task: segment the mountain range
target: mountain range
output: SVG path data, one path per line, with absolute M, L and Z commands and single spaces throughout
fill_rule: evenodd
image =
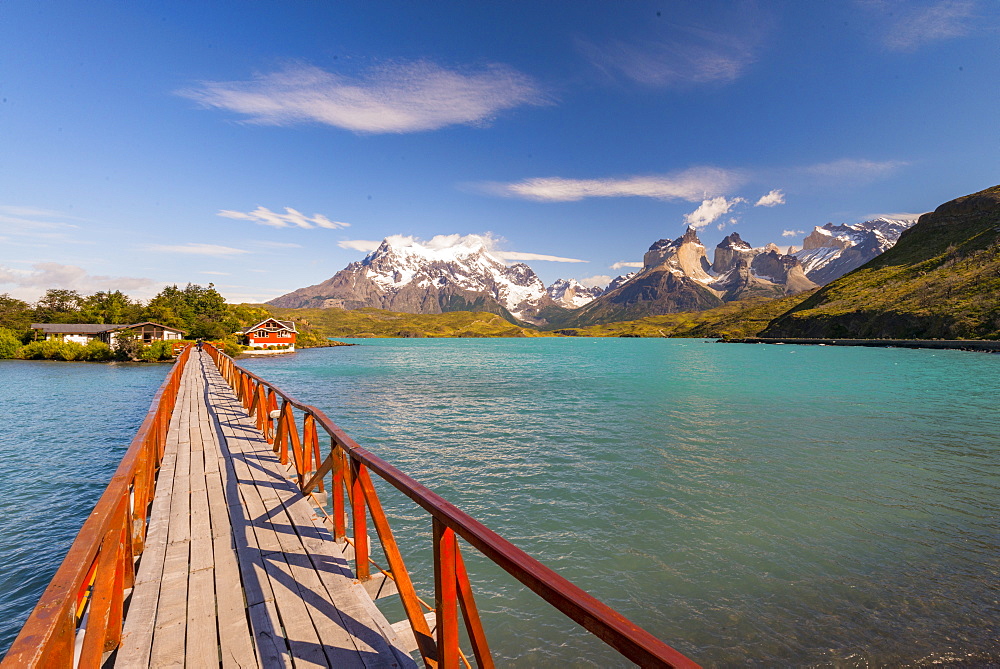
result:
M 890 248 L 914 220 L 880 218 L 860 224 L 816 227 L 805 240 L 803 249 L 787 255 L 774 244 L 754 248 L 734 232 L 716 246 L 711 263 L 695 229 L 689 228 L 680 238 L 658 240 L 645 252 L 642 270 L 615 279 L 606 288 L 586 286 L 573 279 L 561 279 L 547 287 L 525 263 L 507 264 L 491 253 L 484 238 L 448 236 L 421 242 L 408 237 L 389 237 L 361 261 L 353 262 L 324 282 L 288 293 L 268 303 L 282 308 L 339 308 L 351 310 L 369 307 L 416 314 L 432 314 L 456 311 L 483 311 L 497 314 L 513 323 L 552 328 L 581 326 L 652 315 L 708 309 L 750 297 L 778 297 L 814 289 L 858 267 Z

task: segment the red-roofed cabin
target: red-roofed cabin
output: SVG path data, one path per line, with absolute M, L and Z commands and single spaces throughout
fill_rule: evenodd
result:
M 246 346 L 253 350 L 264 351 L 294 351 L 297 332 L 293 321 L 280 321 L 273 318 L 269 318 L 241 331 Z

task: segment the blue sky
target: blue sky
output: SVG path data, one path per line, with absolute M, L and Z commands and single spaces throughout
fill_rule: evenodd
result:
M 168 283 L 213 283 L 232 301 L 260 301 L 325 280 L 386 236 L 488 235 L 499 255 L 527 261 L 545 282 L 572 277 L 596 283 L 628 271 L 654 240 L 677 237 L 692 223 L 710 249 L 733 230 L 752 244 L 797 244 L 814 225 L 857 222 L 881 214 L 913 214 L 1000 182 L 1000 4 L 992 0 L 793 2 L 199 2 L 58 2 L 7 0 L 0 6 L 0 290 L 30 301 L 52 286 L 89 292 L 117 288 L 146 299 Z

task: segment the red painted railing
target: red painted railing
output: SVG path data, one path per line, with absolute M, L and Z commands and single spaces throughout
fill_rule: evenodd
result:
M 168 427 L 180 386 L 181 374 L 191 351 L 189 346 L 182 352 L 170 373 L 155 395 L 151 407 L 105 491 L 86 520 L 59 568 L 0 665 L 4 669 L 19 667 L 73 668 L 75 654 L 79 652 L 78 667 L 100 667 L 103 653 L 115 649 L 121 641 L 124 593 L 134 582 L 134 557 L 142 553 L 147 529 L 147 516 L 154 493 L 156 472 L 163 457 Z
M 371 580 L 367 526 L 369 515 L 389 565 L 385 575 L 394 580 L 426 667 L 457 668 L 461 660 L 469 664 L 459 647 L 459 607 L 478 666 L 494 667 L 457 538 L 460 537 L 523 584 L 633 662 L 644 667 L 695 667 L 699 665 L 539 562 L 421 484 L 355 443 L 318 408 L 298 402 L 266 381 L 236 365 L 232 359 L 206 343 L 204 349 L 212 356 L 221 372 L 284 464 L 293 463 L 298 484 L 304 495 L 326 488 L 325 480 L 329 477 L 333 516 L 327 519 L 337 541 L 351 541 L 355 550 L 355 576 L 361 581 Z M 433 532 L 436 636 L 432 636 L 421 607 L 429 608 L 416 593 L 371 478 L 372 471 L 400 491 L 431 515 Z M 330 452 L 324 458 L 321 451 L 318 429 L 330 436 Z M 353 539 L 347 536 L 346 518 L 349 504 Z M 302 415 L 301 437 L 294 411 Z

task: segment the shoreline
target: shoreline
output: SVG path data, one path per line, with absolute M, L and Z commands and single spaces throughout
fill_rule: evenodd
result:
M 716 343 L 819 345 L 838 346 L 854 346 L 891 348 L 940 349 L 1000 353 L 1000 340 L 947 340 L 925 339 L 878 339 L 822 338 L 739 338 L 735 339 L 719 339 Z

